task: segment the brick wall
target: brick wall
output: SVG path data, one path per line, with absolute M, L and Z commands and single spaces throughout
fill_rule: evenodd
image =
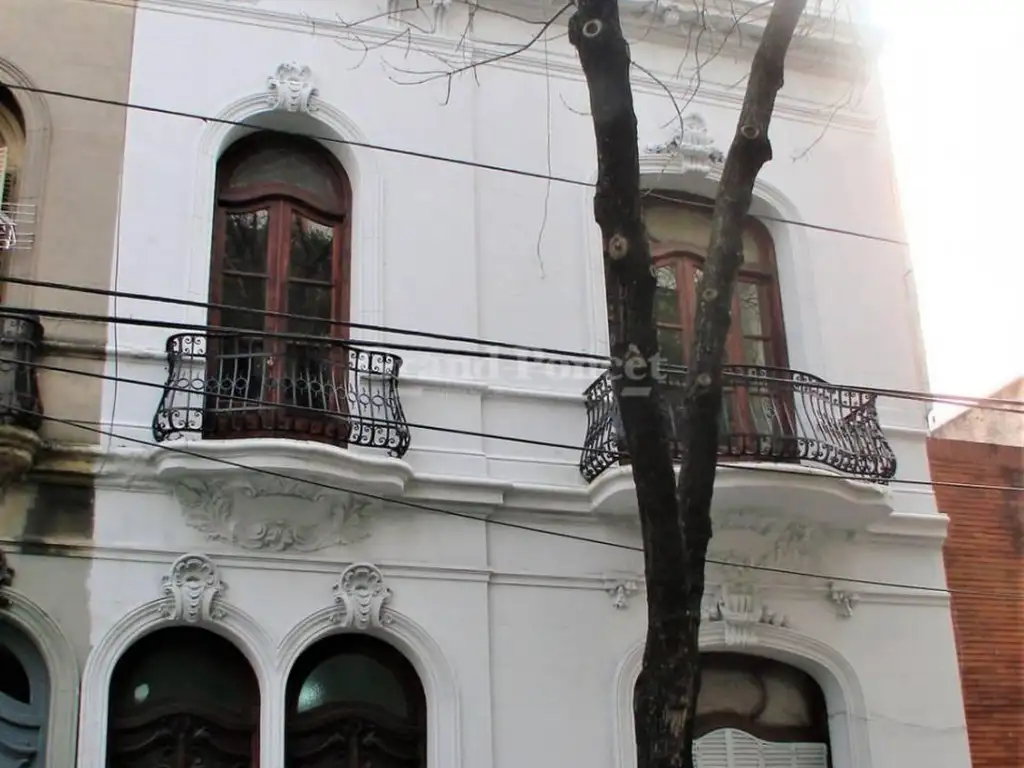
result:
M 947 579 L 953 593 L 952 606 L 973 768 L 1024 768 L 1024 493 L 1003 491 L 935 487 L 939 509 L 950 517 L 949 535 L 944 548 Z M 1024 448 L 940 439 L 931 439 L 928 446 L 932 480 L 998 486 L 1024 486 Z

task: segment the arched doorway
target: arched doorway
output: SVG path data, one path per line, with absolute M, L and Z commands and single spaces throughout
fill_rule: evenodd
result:
M 694 752 L 698 768 L 830 768 L 828 725 L 824 693 L 813 678 L 802 670 L 768 658 L 722 652 L 715 652 L 702 655 L 702 679 L 694 730 Z
M 289 676 L 286 694 L 286 756 L 288 768 L 345 768 L 368 765 L 378 768 L 426 768 L 426 700 L 421 682 L 410 662 L 391 645 L 367 635 L 339 634 L 320 640 L 301 654 Z
M 140 639 L 125 652 L 114 669 L 110 687 L 107 768 L 136 768 L 145 764 L 164 768 L 193 768 L 199 765 L 209 768 L 252 768 L 258 767 L 259 689 L 257 678 L 243 654 L 229 641 L 207 630 L 189 627 L 173 627 L 157 631 Z
M 0 621 L 0 768 L 36 768 L 43 765 L 50 690 L 49 674 L 44 661 L 34 643 L 22 632 L 10 624 Z

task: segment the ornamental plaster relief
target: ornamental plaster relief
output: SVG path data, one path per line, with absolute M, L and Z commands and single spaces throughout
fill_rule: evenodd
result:
M 366 527 L 366 514 L 372 505 L 368 499 L 347 493 L 330 491 L 301 481 L 251 473 L 233 479 L 215 482 L 196 479 L 182 479 L 173 484 L 173 491 L 182 506 L 185 522 L 211 541 L 220 542 L 248 551 L 287 552 L 311 552 L 335 546 L 346 546 L 366 539 L 370 534 Z
M 161 616 L 172 621 L 179 621 L 191 624 L 215 621 L 224 618 L 225 612 L 220 603 L 220 598 L 226 587 L 214 562 L 204 555 L 187 554 L 180 557 L 172 563 L 169 573 L 162 578 L 161 591 L 164 598 L 159 608 Z
M 332 619 L 340 628 L 364 631 L 368 629 L 385 627 L 391 624 L 393 620 L 388 604 L 393 596 L 392 591 L 385 581 L 380 569 L 370 563 L 357 563 L 346 568 L 333 588 L 335 609 Z

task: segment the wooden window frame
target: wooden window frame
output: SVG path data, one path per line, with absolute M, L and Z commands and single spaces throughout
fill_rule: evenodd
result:
M 323 146 L 311 139 L 260 132 L 243 138 L 228 149 L 218 162 L 210 282 L 210 301 L 214 304 L 223 304 L 228 217 L 233 214 L 266 210 L 268 214 L 266 269 L 259 277 L 265 284 L 264 312 L 287 313 L 290 278 L 292 224 L 296 215 L 334 230 L 331 264 L 332 282 L 329 340 L 345 340 L 349 336 L 347 326 L 342 324 L 349 319 L 351 290 L 351 244 L 352 192 L 348 177 L 341 165 Z M 210 424 L 205 429 L 209 437 L 281 437 L 287 432 L 278 428 L 279 417 L 311 427 L 300 431 L 308 439 L 336 442 L 330 435 L 330 430 L 316 428 L 317 422 L 324 420 L 302 408 L 289 408 L 279 389 L 271 394 L 271 404 L 254 404 L 233 414 L 232 421 L 243 419 L 245 426 Z M 287 182 L 263 182 L 229 189 L 228 185 L 236 170 L 262 152 L 275 149 L 295 154 L 322 168 L 330 182 L 332 195 L 324 196 Z M 289 340 L 267 336 L 265 340 L 264 352 L 269 362 L 286 359 Z M 289 318 L 268 313 L 262 316 L 262 331 L 272 334 L 289 332 Z M 326 407 L 330 415 L 326 418 L 337 423 L 347 412 L 347 403 L 333 395 Z M 330 359 L 339 371 L 347 367 L 347 350 L 339 345 L 330 352 Z M 221 328 L 222 311 L 212 306 L 208 314 L 208 325 L 214 330 Z M 207 355 L 208 364 L 218 365 L 219 349 L 211 338 Z
M 744 225 L 744 233 L 752 237 L 758 258 L 754 261 L 741 263 L 732 301 L 733 319 L 726 342 L 726 364 L 767 369 L 789 369 L 788 353 L 774 242 L 766 227 L 754 217 L 748 217 Z M 671 266 L 675 275 L 679 318 L 679 325 L 664 323 L 655 317 L 657 328 L 680 333 L 685 366 L 694 340 L 694 322 L 696 311 L 695 275 L 706 263 L 709 243 L 678 240 L 651 241 L 650 246 L 654 267 Z M 645 200 L 645 212 L 660 209 L 692 211 L 710 220 L 713 201 L 681 193 L 652 190 Z M 759 435 L 753 416 L 750 389 L 739 386 L 730 401 L 736 412 L 729 412 L 731 389 L 727 380 L 725 386 L 727 395 L 724 402 L 733 435 Z M 762 333 L 758 336 L 746 336 L 742 330 L 739 284 L 758 285 Z M 780 397 L 790 405 L 777 410 L 783 437 L 787 441 L 783 455 L 793 448 L 789 440 L 796 430 L 792 419 L 792 396 L 787 390 Z M 763 344 L 765 361 L 763 365 L 744 362 L 743 356 L 745 339 L 756 339 Z M 769 391 L 787 386 L 768 382 L 762 387 Z M 620 310 L 609 307 L 609 320 L 616 318 Z M 608 290 L 609 299 L 618 301 L 618 291 Z M 777 392 L 772 398 L 780 398 Z
M 765 344 L 767 354 L 766 367 L 788 368 L 788 355 L 775 249 L 773 241 L 766 227 L 754 217 L 748 217 L 744 229 L 754 240 L 760 259 L 754 263 L 743 262 L 737 277 L 737 283 L 756 283 L 764 288 L 761 310 L 762 328 L 770 330 L 769 343 Z M 676 274 L 684 354 L 688 354 L 693 341 L 693 322 L 696 308 L 691 288 L 694 269 L 701 269 L 706 261 L 708 244 L 684 241 L 651 242 L 651 255 L 655 266 L 674 265 Z M 688 209 L 710 218 L 712 201 L 678 193 L 658 191 L 656 198 L 649 198 L 644 210 L 665 209 Z M 738 293 L 734 293 L 733 308 L 735 321 L 731 327 L 727 345 L 727 355 L 730 364 L 741 364 L 743 334 L 736 315 L 739 299 Z

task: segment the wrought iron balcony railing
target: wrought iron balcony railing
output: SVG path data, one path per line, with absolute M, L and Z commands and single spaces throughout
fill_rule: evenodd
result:
M 43 412 L 35 365 L 38 359 L 43 338 L 43 327 L 34 316 L 16 312 L 2 311 L 0 315 L 0 425 L 38 431 L 41 427 Z
M 398 382 L 402 359 L 396 355 L 334 340 L 310 343 L 233 333 L 212 332 L 204 334 L 176 334 L 167 340 L 168 375 L 164 393 L 153 420 L 154 437 L 158 442 L 193 435 L 211 439 L 278 437 L 324 442 L 340 446 L 352 445 L 385 448 L 391 456 L 402 457 L 409 447 L 410 435 L 398 393 Z
M 786 369 L 727 365 L 724 398 L 719 437 L 719 457 L 727 459 L 747 459 L 778 462 L 803 461 L 824 465 L 848 475 L 884 482 L 895 475 L 896 458 L 879 425 L 874 395 L 851 388 L 833 387 L 815 376 Z M 589 483 L 609 467 L 628 458 L 610 373 L 605 372 L 585 391 L 588 425 L 579 470 Z M 680 438 L 678 413 L 685 368 L 665 368 L 662 391 L 673 455 L 677 457 Z

